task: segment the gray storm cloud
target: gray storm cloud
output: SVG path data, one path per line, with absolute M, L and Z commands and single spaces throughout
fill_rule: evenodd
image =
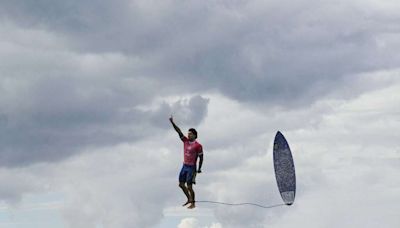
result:
M 81 56 L 65 51 L 56 52 L 57 60 L 46 51 L 39 50 L 35 53 L 29 52 L 18 62 L 7 62 L 7 53 L 0 54 L 3 61 L 2 76 L 0 80 L 0 86 L 2 93 L 0 100 L 0 141 L 1 145 L 0 164 L 6 166 L 24 165 L 39 161 L 56 161 L 79 152 L 85 148 L 107 146 L 125 142 L 132 142 L 150 135 L 153 129 L 164 129 L 173 108 L 168 105 L 164 105 L 156 110 L 144 112 L 134 108 L 139 105 L 143 105 L 160 95 L 156 92 L 159 87 L 158 83 L 152 80 L 139 77 L 129 77 L 125 76 L 133 63 L 128 59 L 118 55 L 104 56 Z M 193 124 L 198 124 L 205 116 L 207 112 L 207 105 L 200 96 L 195 96 L 186 103 L 173 106 L 186 112 L 188 120 Z M 24 48 L 19 46 L 10 52 L 20 55 L 24 54 Z M 1 47 L 5 49 L 10 48 L 9 43 L 2 43 Z M 31 62 L 37 62 L 38 66 L 32 65 Z
M 189 91 L 200 91 L 216 89 L 228 96 L 241 101 L 252 102 L 261 102 L 280 106 L 307 105 L 337 88 L 354 83 L 350 75 L 368 71 L 395 67 L 399 60 L 391 46 L 399 47 L 399 43 L 392 39 L 398 35 L 398 19 L 392 14 L 387 14 L 384 8 L 374 8 L 371 3 L 363 5 L 356 2 L 335 1 L 331 4 L 315 1 L 300 1 L 295 4 L 288 4 L 258 1 L 241 2 L 219 1 L 215 2 L 179 1 L 167 1 L 162 4 L 146 1 L 131 1 L 122 0 L 110 3 L 105 1 L 80 1 L 66 2 L 26 1 L 22 4 L 11 1 L 3 1 L 3 14 L 6 19 L 21 26 L 45 29 L 66 36 L 68 46 L 79 52 L 92 52 L 97 53 L 116 52 L 140 58 L 149 64 L 140 68 L 140 72 L 149 77 L 173 82 L 173 88 Z M 313 4 L 311 9 L 302 6 Z
M 35 88 L 30 91 L 25 91 L 28 95 L 24 100 L 25 105 L 12 109 L 2 108 L 0 136 L 0 141 L 2 146 L 0 156 L 0 164 L 8 166 L 28 164 L 32 162 L 58 160 L 79 152 L 85 148 L 93 148 L 107 146 L 127 142 L 133 142 L 151 135 L 151 131 L 168 127 L 168 118 L 172 110 L 178 111 L 184 118 L 184 123 L 189 123 L 195 126 L 207 115 L 207 101 L 199 96 L 192 97 L 187 103 L 176 103 L 172 106 L 165 104 L 154 111 L 140 111 L 134 108 L 141 102 L 128 99 L 135 96 L 134 88 L 118 88 L 122 85 L 116 84 L 99 83 L 95 87 L 90 83 L 71 78 L 46 79 L 32 85 Z M 3 103 L 13 102 L 13 100 L 3 100 Z
M 0 87 L 2 94 L 0 98 L 0 164 L 4 166 L 20 166 L 42 161 L 58 161 L 69 156 L 80 152 L 86 148 L 98 148 L 126 142 L 133 142 L 151 135 L 151 131 L 165 128 L 173 108 L 168 105 L 164 105 L 152 111 L 143 112 L 135 108 L 139 105 L 145 105 L 157 97 L 165 95 L 169 84 L 142 75 L 140 71 L 143 61 L 120 54 L 107 53 L 103 54 L 90 54 L 74 53 L 62 46 L 64 40 L 53 33 L 43 30 L 23 29 L 7 23 L 0 31 L 5 34 L 1 39 L 0 48 L 1 70 Z M 207 113 L 207 104 L 203 102 L 201 96 L 195 96 L 186 104 L 175 105 L 175 109 L 185 110 L 189 123 L 197 125 Z

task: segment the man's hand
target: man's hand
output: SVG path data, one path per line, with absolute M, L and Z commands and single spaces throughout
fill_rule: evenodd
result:
M 201 169 L 198 169 L 197 173 L 202 173 Z
M 173 116 L 171 115 L 169 119 L 172 124 L 173 121 Z

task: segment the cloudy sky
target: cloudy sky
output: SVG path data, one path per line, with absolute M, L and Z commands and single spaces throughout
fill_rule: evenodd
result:
M 347 0 L 247 1 L 117 0 L 113 1 L 93 0 L 52 1 L 48 0 L 0 0 L 0 228 L 107 228 L 146 227 L 165 228 L 302 227 L 400 227 L 400 54 L 400 3 L 395 0 Z M 177 185 L 177 176 L 182 163 L 182 144 L 167 120 L 171 114 L 184 132 L 192 126 L 198 130 L 205 156 L 203 171 L 198 177 L 195 189 L 198 200 L 209 200 L 233 203 L 250 202 L 266 205 L 282 203 L 274 178 L 272 159 L 272 140 L 279 129 L 290 143 L 296 167 L 297 191 L 295 205 L 268 209 L 247 206 L 235 207 L 198 203 L 197 208 L 191 211 L 179 206 L 186 200 Z

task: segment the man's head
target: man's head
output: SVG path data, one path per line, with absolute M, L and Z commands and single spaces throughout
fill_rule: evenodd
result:
M 194 128 L 190 128 L 188 131 L 188 137 L 190 141 L 195 141 L 193 140 L 197 139 L 197 132 Z

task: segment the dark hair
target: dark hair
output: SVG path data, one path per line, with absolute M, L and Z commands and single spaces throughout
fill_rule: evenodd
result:
M 195 136 L 197 139 L 197 135 L 198 135 L 196 130 L 194 128 L 190 128 L 188 131 L 192 132 Z

